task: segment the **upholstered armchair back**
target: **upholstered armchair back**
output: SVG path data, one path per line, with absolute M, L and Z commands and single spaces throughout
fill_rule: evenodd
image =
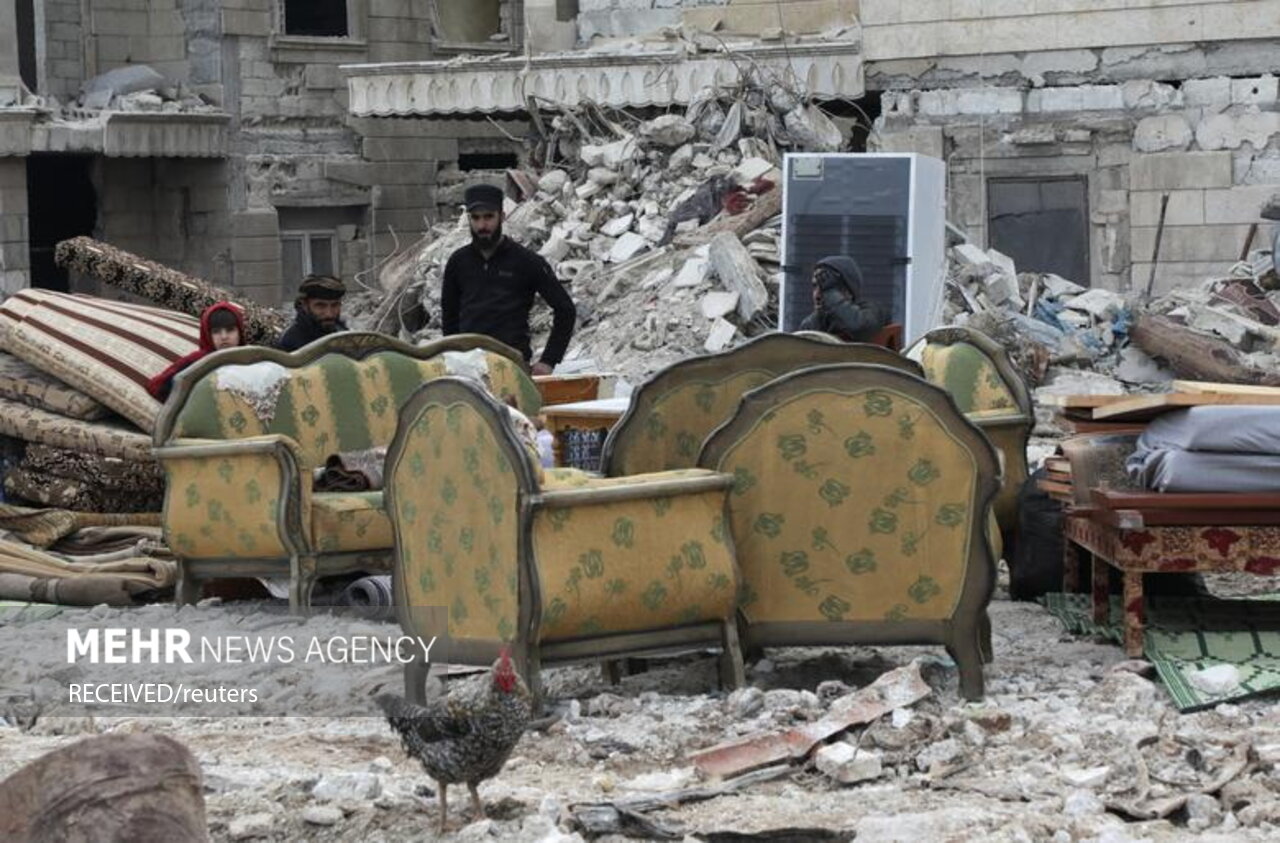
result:
M 851 344 L 773 332 L 726 352 L 681 361 L 656 374 L 636 391 L 627 412 L 614 428 L 604 446 L 601 470 L 610 477 L 690 467 L 694 465 L 705 437 L 733 414 L 743 394 L 781 375 L 809 366 L 842 363 L 869 363 L 889 366 L 919 375 L 919 365 L 883 347 L 867 344 Z
M 163 434 L 166 438 L 241 439 L 268 434 L 284 434 L 298 444 L 303 462 L 309 467 L 321 466 L 328 455 L 388 445 L 395 432 L 399 407 L 427 380 L 451 374 L 470 374 L 485 378 L 490 390 L 502 400 L 512 400 L 529 416 L 541 407 L 537 389 L 514 352 L 488 339 L 464 350 L 457 338 L 416 347 L 379 335 L 340 335 L 292 354 L 259 347 L 240 348 L 217 358 L 218 365 L 191 372 L 168 417 Z

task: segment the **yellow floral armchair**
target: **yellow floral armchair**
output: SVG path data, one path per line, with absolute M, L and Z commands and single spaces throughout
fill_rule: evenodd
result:
M 606 479 L 564 470 L 544 475 L 531 449 L 516 436 L 503 407 L 469 381 L 442 377 L 423 386 L 404 407 L 386 462 L 387 504 L 396 537 L 393 588 L 398 621 L 408 635 L 444 637 L 448 662 L 488 666 L 507 644 L 531 688 L 538 689 L 540 667 L 545 663 L 592 660 L 708 646 L 721 648 L 721 682 L 734 688 L 744 681 L 734 618 L 739 579 L 724 507 L 732 477 L 699 469 Z M 406 691 L 421 699 L 427 664 L 417 661 L 406 668 Z
M 944 388 L 952 397 L 961 411 L 985 433 L 1002 456 L 1003 470 L 1001 489 L 995 503 L 995 513 L 1004 537 L 1005 550 L 1011 555 L 1017 527 L 1017 497 L 1028 476 L 1027 445 L 1035 419 L 1030 391 L 1010 360 L 1006 351 L 985 334 L 967 327 L 950 327 L 932 330 L 909 353 L 918 356 L 927 380 Z
M 729 351 L 682 360 L 662 370 L 637 389 L 626 412 L 606 439 L 601 460 L 602 472 L 611 477 L 694 466 L 705 437 L 733 414 L 743 394 L 777 377 L 805 367 L 828 364 L 857 363 L 882 365 L 920 375 L 919 365 L 881 346 L 861 343 L 844 343 L 824 335 L 805 336 L 777 332 L 763 335 Z
M 735 477 L 730 499 L 731 529 L 744 582 L 741 612 L 746 647 L 810 645 L 936 643 L 945 645 L 959 666 L 961 690 L 969 698 L 981 697 L 985 611 L 995 584 L 995 559 L 989 539 L 991 503 L 998 488 L 998 460 L 991 444 L 940 389 L 910 374 L 880 366 L 836 365 L 808 368 L 773 380 L 745 396 L 733 418 L 706 441 L 697 464 Z
M 314 471 L 332 454 L 388 446 L 395 433 L 398 409 L 423 382 L 461 368 L 486 381 L 491 390 L 529 414 L 538 412 L 540 397 L 517 352 L 484 336 L 462 335 L 415 347 L 378 333 L 337 333 L 293 353 L 262 347 L 241 347 L 210 355 L 179 375 L 158 421 L 153 445 L 167 477 L 163 519 L 166 540 L 179 559 L 178 604 L 195 602 L 205 580 L 241 576 L 289 578 L 291 611 L 306 611 L 315 579 L 325 575 L 389 569 L 394 544 L 381 490 L 357 493 L 313 492 Z

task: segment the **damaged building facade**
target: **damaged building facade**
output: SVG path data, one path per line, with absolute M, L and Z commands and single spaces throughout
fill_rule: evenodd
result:
M 70 236 L 85 234 L 197 275 L 266 305 L 287 302 L 306 272 L 336 272 L 348 279 L 382 259 L 397 241 L 423 230 L 427 194 L 440 158 L 456 158 L 450 145 L 419 144 L 390 156 L 348 116 L 346 86 L 338 70 L 342 63 L 401 60 L 433 55 L 429 3 L 422 0 L 17 0 L 0 4 L 0 281 L 5 291 L 33 286 L 94 290 L 93 283 L 65 277 L 53 262 L 53 244 Z
M 950 220 L 975 242 L 1011 254 L 1018 266 L 1120 291 L 1145 286 L 1151 271 L 1162 197 L 1169 192 L 1155 290 L 1194 283 L 1240 256 L 1262 203 L 1280 184 L 1280 128 L 1273 44 L 1280 33 L 1280 0 L 1208 0 L 1136 4 L 1119 0 L 973 0 L 969 2 L 865 0 L 480 0 L 162 0 L 15 0 L 0 5 L 0 279 L 5 290 L 65 284 L 52 264 L 52 245 L 66 236 L 88 234 L 273 304 L 286 302 L 304 272 L 332 270 L 349 279 L 409 244 L 433 220 L 451 216 L 466 184 L 527 164 L 541 111 L 587 103 L 652 112 L 685 106 L 707 85 L 733 86 L 744 72 L 771 74 L 825 105 L 847 134 L 851 150 L 920 151 L 947 162 Z M 95 76 L 132 65 L 149 65 L 164 79 L 152 88 L 110 96 L 81 90 Z
M 1274 54 L 1280 23 L 1278 0 L 1143 3 L 1049 0 L 898 3 L 894 0 L 711 3 L 673 0 L 582 0 L 547 6 L 525 3 L 524 56 L 348 67 L 352 114 L 427 137 L 476 112 L 526 117 L 526 102 L 593 103 L 632 108 L 682 106 L 705 84 L 733 85 L 744 67 L 787 78 L 855 126 L 848 148 L 930 154 L 948 164 L 949 219 L 973 241 L 1009 253 L 1022 268 L 1051 272 L 1109 290 L 1145 289 L 1151 273 L 1163 195 L 1169 193 L 1153 292 L 1200 281 L 1241 256 L 1264 201 L 1280 187 L 1280 124 Z

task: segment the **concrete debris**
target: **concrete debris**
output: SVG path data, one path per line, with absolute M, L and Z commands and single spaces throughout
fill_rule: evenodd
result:
M 545 112 L 545 167 L 539 172 L 503 172 L 511 196 L 519 198 L 504 225 L 507 234 L 545 257 L 580 305 L 578 327 L 559 371 L 567 372 L 587 363 L 636 383 L 674 361 L 703 353 L 707 347 L 728 347 L 775 325 L 780 265 L 779 169 L 784 151 L 813 151 L 844 148 L 845 136 L 831 119 L 774 80 L 761 87 L 751 81 L 729 89 L 706 88 L 685 110 L 638 123 L 617 123 L 590 105 Z M 387 330 L 413 342 L 434 338 L 440 334 L 440 276 L 446 256 L 468 240 L 466 220 L 437 226 L 417 246 L 417 263 L 410 282 L 363 305 L 358 294 L 349 295 L 352 327 Z M 550 312 L 538 308 L 532 317 L 533 343 L 537 348 L 551 328 Z M 712 292 L 737 293 L 734 311 L 722 312 L 724 297 L 705 298 Z M 426 317 L 425 325 L 400 317 L 406 309 Z M 705 316 L 700 305 L 704 299 L 714 304 Z M 715 323 L 709 337 L 706 319 L 724 320 Z M 400 301 L 407 298 L 416 305 L 407 309 Z
M 709 319 L 715 319 L 726 316 L 735 311 L 739 300 L 739 294 L 735 291 L 714 291 L 706 294 L 701 299 L 700 308 L 703 315 Z
M 710 331 L 704 344 L 704 350 L 709 353 L 717 353 L 728 348 L 737 332 L 736 326 L 722 318 L 716 318 L 712 324 Z
M 878 778 L 884 774 L 881 758 L 877 753 L 865 750 L 861 750 L 846 742 L 839 742 L 820 748 L 814 756 L 815 765 L 819 771 L 841 784 L 851 784 Z

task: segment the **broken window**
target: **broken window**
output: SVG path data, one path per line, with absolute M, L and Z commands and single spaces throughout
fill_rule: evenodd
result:
M 37 92 L 37 63 L 34 0 L 16 0 L 15 11 L 18 46 L 18 61 L 20 78 L 29 91 Z
M 994 179 L 988 180 L 989 245 L 1012 258 L 1019 271 L 1051 273 L 1084 285 L 1089 285 L 1089 236 L 1086 181 L 1083 177 Z
M 288 35 L 334 37 L 346 37 L 350 34 L 349 30 L 347 0 L 284 0 L 284 32 Z
M 326 274 L 340 277 L 339 230 L 345 227 L 354 228 L 362 224 L 367 209 L 363 206 L 342 206 L 338 207 L 277 207 L 281 245 L 281 272 L 283 300 L 288 301 L 294 297 L 301 279 L 312 274 Z M 355 231 L 348 231 L 347 240 L 354 239 Z
M 514 10 L 512 0 L 436 0 L 431 6 L 432 24 L 439 47 L 447 47 L 451 45 L 478 45 L 510 39 L 512 24 L 511 17 Z M 500 48 L 495 42 L 494 49 Z

